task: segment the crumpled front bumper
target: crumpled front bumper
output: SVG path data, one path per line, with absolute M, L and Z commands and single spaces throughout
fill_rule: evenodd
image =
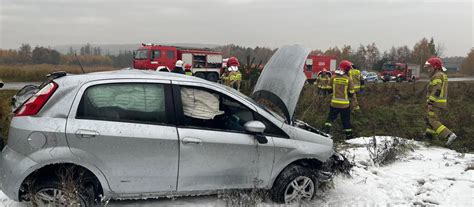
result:
M 26 156 L 25 156 L 11 149 L 7 144 L 2 151 L 2 154 L 0 158 L 0 188 L 11 200 L 19 201 L 19 192 L 21 184 L 23 180 L 26 176 L 28 170 L 34 165 L 38 164 Z

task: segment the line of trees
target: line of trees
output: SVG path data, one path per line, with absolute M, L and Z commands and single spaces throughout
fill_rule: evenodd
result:
M 360 45 L 356 48 L 346 45 L 339 47 L 331 47 L 324 51 L 316 49 L 310 54 L 334 56 L 339 61 L 343 59 L 347 59 L 351 61 L 362 69 L 375 70 L 380 70 L 383 63 L 390 61 L 415 63 L 422 65 L 430 57 L 443 55 L 444 48 L 441 44 L 436 45 L 434 39 L 423 38 L 412 47 L 407 46 L 391 47 L 389 50 L 381 52 L 375 43 L 364 45 Z M 39 46 L 33 48 L 28 44 L 22 44 L 18 50 L 0 50 L 0 64 L 52 64 L 77 65 L 76 52 L 72 47 L 69 50 L 68 54 L 61 54 L 56 50 Z M 117 55 L 103 54 L 102 48 L 93 46 L 86 44 L 80 48 L 78 56 L 82 64 L 86 66 L 97 66 L 130 67 L 132 62 L 133 51 L 122 51 Z M 247 67 L 256 67 L 266 64 L 277 49 L 262 47 L 249 48 L 231 44 L 214 48 L 214 50 L 222 52 L 224 57 L 236 56 Z M 472 49 L 465 59 L 462 65 L 462 72 L 466 74 L 474 75 L 474 49 Z
M 40 46 L 33 48 L 28 44 L 22 44 L 18 50 L 0 50 L 0 64 L 37 64 L 68 65 L 78 65 L 77 59 L 75 56 L 76 52 L 71 47 L 68 54 L 62 54 L 53 49 Z M 89 44 L 87 44 L 80 48 L 80 53 L 78 57 L 82 64 L 86 66 L 111 66 L 119 68 L 120 67 L 130 67 L 133 55 L 132 51 L 122 51 L 117 55 L 102 55 L 102 49 L 99 47 L 93 47 Z

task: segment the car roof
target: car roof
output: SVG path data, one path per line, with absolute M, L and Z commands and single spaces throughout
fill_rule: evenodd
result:
M 86 82 L 99 80 L 122 79 L 128 78 L 137 79 L 161 79 L 175 81 L 190 81 L 198 83 L 204 83 L 219 86 L 219 84 L 212 82 L 199 78 L 182 74 L 173 73 L 169 72 L 162 72 L 147 70 L 143 70 L 133 69 L 125 68 L 127 69 L 114 70 L 112 71 L 96 72 L 81 74 L 69 74 L 63 79 L 58 80 L 59 82 L 66 81 L 73 81 Z

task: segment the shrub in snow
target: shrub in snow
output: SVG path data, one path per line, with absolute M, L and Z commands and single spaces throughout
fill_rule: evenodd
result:
M 377 140 L 376 137 L 372 137 L 370 140 L 368 145 L 366 146 L 369 153 L 369 156 L 374 165 L 377 166 L 389 164 L 397 160 L 400 156 L 404 156 L 409 151 L 414 151 L 414 145 L 410 143 L 405 139 L 394 137 L 389 138 L 391 139 L 383 139 Z

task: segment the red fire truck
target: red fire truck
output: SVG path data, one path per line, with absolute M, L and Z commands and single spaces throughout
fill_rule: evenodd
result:
M 192 65 L 192 69 L 193 75 L 205 79 L 215 82 L 219 80 L 222 66 L 222 52 L 214 52 L 209 49 L 185 48 L 181 47 L 160 45 L 148 44 L 144 44 L 134 52 L 133 63 L 133 68 L 147 70 L 157 70 L 157 67 L 164 66 L 170 69 L 173 69 L 177 60 L 182 60 L 185 64 L 188 63 Z
M 304 72 L 306 76 L 309 83 L 313 83 L 316 81 L 318 73 L 324 69 L 325 68 L 329 71 L 334 72 L 336 69 L 336 58 L 332 56 L 309 55 L 306 61 L 304 68 Z
M 383 64 L 382 68 L 381 77 L 384 82 L 389 82 L 387 81 L 395 80 L 396 82 L 409 81 L 409 82 L 414 81 L 419 78 L 420 72 L 420 66 L 415 64 L 401 63 L 388 62 Z

